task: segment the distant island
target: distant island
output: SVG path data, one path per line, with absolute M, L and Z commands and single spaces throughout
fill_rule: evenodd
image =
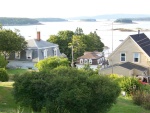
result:
M 6 17 L 0 17 L 0 24 L 3 26 L 9 26 L 22 25 L 39 25 L 42 23 L 39 23 L 39 21 L 35 19 L 25 18 L 14 18 L 8 17 L 10 18 Z
M 34 18 L 37 20 L 41 22 L 64 22 L 68 21 L 68 20 L 60 18 Z
M 122 19 L 118 19 L 113 22 L 120 23 L 133 23 L 131 19 L 121 18 Z
M 80 19 L 79 21 L 92 22 L 96 22 L 96 19 Z

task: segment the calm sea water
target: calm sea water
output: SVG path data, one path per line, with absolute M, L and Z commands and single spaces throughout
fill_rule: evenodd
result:
M 78 21 L 70 22 L 51 22 L 41 23 L 44 25 L 38 25 L 20 26 L 4 26 L 4 28 L 13 30 L 15 29 L 19 29 L 22 36 L 24 36 L 26 40 L 29 39 L 36 38 L 36 32 L 39 31 L 41 32 L 41 37 L 43 40 L 47 40 L 48 39 L 50 35 L 55 35 L 59 32 L 57 31 L 66 30 L 70 30 L 75 31 L 77 27 L 78 27 L 82 28 L 84 33 L 87 34 L 91 32 L 92 32 L 96 31 L 99 36 L 100 36 L 103 43 L 110 48 L 110 52 L 112 49 L 112 38 L 113 40 L 113 51 L 119 44 L 120 46 L 121 42 L 120 40 L 123 40 L 129 36 L 130 35 L 138 33 L 136 32 L 129 32 L 111 31 L 112 27 L 115 28 L 123 28 L 132 29 L 136 29 L 136 31 L 139 31 L 135 28 L 150 29 L 150 22 L 141 22 L 143 21 L 134 22 L 137 24 L 120 24 L 112 23 L 111 21 L 101 20 L 97 22 L 76 22 Z M 144 32 L 142 31 L 140 32 L 145 33 L 150 39 L 150 31 L 148 32 Z

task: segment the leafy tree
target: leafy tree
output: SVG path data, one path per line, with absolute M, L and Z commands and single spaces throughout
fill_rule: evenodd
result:
M 75 35 L 80 35 L 84 34 L 82 28 L 78 27 L 77 27 L 75 31 Z
M 61 53 L 65 53 L 70 61 L 71 61 L 72 55 L 72 51 L 70 47 L 71 46 L 73 46 L 73 50 L 74 58 L 75 59 L 82 55 L 86 51 L 102 51 L 104 46 L 104 45 L 101 41 L 100 37 L 98 36 L 96 32 L 92 33 L 92 32 L 87 35 L 84 34 L 82 29 L 81 28 L 77 28 L 74 34 L 72 31 L 59 31 L 57 35 L 51 35 L 49 39 L 47 40 L 54 43 L 55 43 L 59 45 L 60 51 Z
M 72 36 L 74 35 L 73 31 L 65 30 L 67 31 L 59 31 L 57 35 L 51 35 L 49 39 L 47 41 L 55 43 L 59 45 L 60 52 L 65 54 L 65 56 L 66 54 L 68 58 L 71 59 L 71 50 L 68 46 L 69 42 L 70 44 L 72 40 Z
M 0 54 L 0 68 L 5 68 L 7 64 L 7 62 L 4 57 L 4 56 Z
M 13 32 L 12 30 L 1 29 L 3 30 L 0 30 L 0 52 L 5 56 L 5 60 L 12 52 L 19 51 L 20 51 L 26 48 L 27 41 L 26 43 L 25 39 L 17 32 Z
M 67 58 L 59 57 L 48 57 L 48 58 L 41 60 L 35 65 L 40 71 L 46 70 L 50 70 L 55 68 L 59 66 L 69 66 L 69 62 Z

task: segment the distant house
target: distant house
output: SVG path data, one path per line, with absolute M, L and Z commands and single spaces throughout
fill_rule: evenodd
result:
M 140 75 L 144 76 L 145 75 L 150 75 L 150 39 L 143 33 L 139 33 L 134 35 L 129 35 L 113 52 L 108 56 L 109 66 L 109 67 L 100 70 L 99 73 L 104 74 L 109 74 L 114 73 L 122 75 L 128 75 L 133 76 Z
M 99 67 L 97 66 L 102 67 L 107 67 L 108 63 L 105 58 L 103 53 L 102 52 L 98 52 L 94 51 L 95 52 L 84 52 L 84 55 L 80 57 L 77 58 L 76 65 L 77 68 L 82 68 L 87 64 L 89 64 L 91 69 L 95 70 L 96 69 Z
M 9 63 L 8 63 L 7 67 L 17 68 L 18 66 L 18 68 L 29 69 L 37 69 L 34 67 L 34 63 L 35 64 L 39 61 L 50 56 L 61 56 L 61 54 L 59 50 L 59 46 L 56 44 L 41 40 L 40 33 L 41 32 L 37 32 L 37 37 L 38 38 L 34 39 L 27 40 L 27 48 L 24 50 L 16 52 L 10 55 L 10 57 L 8 59 Z

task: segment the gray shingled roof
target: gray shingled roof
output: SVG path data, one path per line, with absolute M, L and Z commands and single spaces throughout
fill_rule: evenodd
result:
M 139 33 L 141 34 L 130 35 L 131 38 L 144 50 L 146 54 L 150 57 L 150 39 L 143 33 Z
M 36 39 L 29 39 L 31 40 L 27 40 L 27 47 L 30 48 L 40 48 L 51 47 L 55 47 L 59 45 L 45 41 L 41 40 L 39 41 Z
M 119 65 L 120 66 L 126 68 L 130 70 L 135 69 L 143 71 L 147 70 L 148 69 L 144 67 L 130 62 L 126 62 Z

